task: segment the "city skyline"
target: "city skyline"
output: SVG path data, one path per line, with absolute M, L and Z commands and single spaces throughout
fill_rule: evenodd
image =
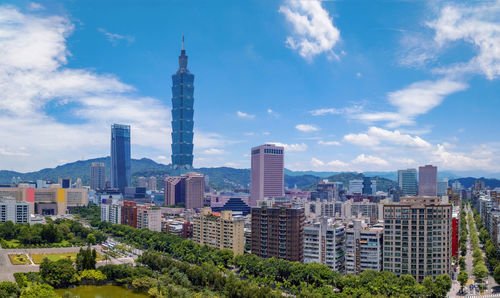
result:
M 197 102 L 194 167 L 211 166 L 250 168 L 249 147 L 270 142 L 283 146 L 287 153 L 284 167 L 295 170 L 338 171 L 393 171 L 428 164 L 436 165 L 441 170 L 494 172 L 499 166 L 498 142 L 488 132 L 498 126 L 494 118 L 486 116 L 498 106 L 500 58 L 496 46 L 499 2 L 478 3 L 468 6 L 444 2 L 436 4 L 428 2 L 382 4 L 391 9 L 376 17 L 368 4 L 359 13 L 364 19 L 358 25 L 354 7 L 346 3 L 308 1 L 309 5 L 294 1 L 251 1 L 240 6 L 232 4 L 222 11 L 217 5 L 201 10 L 202 3 L 177 4 L 177 10 L 170 10 L 168 2 L 155 8 L 137 5 L 137 9 L 120 10 L 108 19 L 112 6 L 89 1 L 85 7 L 70 3 L 7 1 L 10 5 L 0 5 L 0 32 L 5 38 L 0 41 L 4 54 L 0 61 L 0 85 L 4 87 L 4 97 L 0 102 L 0 137 L 5 141 L 0 146 L 1 169 L 23 171 L 36 170 L 76 160 L 105 156 L 109 149 L 109 124 L 128 123 L 132 130 L 132 157 L 147 157 L 162 163 L 170 163 L 170 75 L 176 65 L 181 35 L 187 35 L 193 72 L 197 74 Z M 392 17 L 403 11 L 412 11 L 405 20 Z M 447 31 L 445 19 L 452 16 L 455 27 Z M 255 21 L 246 14 L 257 9 L 262 11 Z M 220 20 L 202 29 L 201 23 L 215 18 Z M 199 21 L 188 24 L 179 21 L 197 16 Z M 299 16 L 310 16 L 308 23 L 297 22 Z M 479 18 L 489 26 L 474 26 Z M 234 23 L 234 29 L 226 28 L 225 23 Z

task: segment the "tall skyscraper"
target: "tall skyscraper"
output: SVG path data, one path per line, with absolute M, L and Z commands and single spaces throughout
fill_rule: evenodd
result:
M 419 167 L 419 173 L 418 196 L 437 196 L 437 167 L 431 165 L 427 165 L 423 167 Z
M 399 188 L 403 191 L 404 195 L 413 196 L 417 195 L 418 184 L 417 183 L 417 170 L 415 169 L 408 169 L 404 170 L 398 170 L 398 180 Z
M 193 107 L 194 101 L 193 95 L 194 91 L 194 75 L 190 73 L 187 67 L 188 59 L 184 47 L 184 36 L 183 38 L 181 54 L 179 57 L 179 68 L 176 73 L 172 76 L 172 145 L 172 165 L 177 175 L 183 173 L 192 168 L 193 160 L 193 119 L 194 111 Z
M 251 194 L 249 202 L 250 207 L 256 206 L 257 201 L 265 198 L 266 197 L 279 197 L 284 196 L 284 147 L 281 147 L 270 144 L 265 144 L 251 149 Z
M 102 162 L 94 162 L 91 164 L 90 173 L 90 187 L 92 190 L 101 189 L 105 189 L 106 179 L 106 173 L 105 164 Z
M 130 169 L 131 159 L 130 134 L 130 126 L 128 125 L 113 124 L 111 128 L 111 182 L 113 188 L 119 188 L 123 195 L 125 192 L 125 188 L 130 186 L 131 176 L 131 167 Z

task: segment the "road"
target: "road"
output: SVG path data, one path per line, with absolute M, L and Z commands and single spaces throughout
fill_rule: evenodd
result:
M 479 295 L 482 297 L 500 297 L 500 286 L 496 283 L 490 271 L 490 275 L 485 279 L 486 287 L 483 293 L 479 293 L 474 289 L 470 290 L 467 286 L 468 293 L 467 297 L 479 297 Z M 473 268 L 473 259 L 472 248 L 470 240 L 470 230 L 468 234 L 467 245 L 467 253 L 465 257 L 466 267 L 467 272 L 469 276 L 469 280 L 466 286 L 473 284 L 474 280 L 473 281 L 474 275 L 472 274 Z M 453 281 L 452 288 L 449 293 L 447 297 L 454 297 L 458 296 L 458 292 L 460 288 L 458 281 Z M 483 243 L 480 241 L 479 245 L 483 252 L 483 258 L 486 259 L 485 253 L 483 249 Z M 465 210 L 467 214 L 473 213 L 469 206 Z M 477 231 L 477 225 L 476 228 Z

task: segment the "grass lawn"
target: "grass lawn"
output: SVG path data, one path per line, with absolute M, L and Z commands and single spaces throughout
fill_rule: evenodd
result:
M 76 259 L 77 252 L 68 252 L 70 253 L 66 253 L 46 254 L 31 254 L 32 261 L 36 264 L 40 264 L 45 257 L 52 261 L 56 261 L 62 259 L 70 258 L 74 263 Z M 96 261 L 100 261 L 102 259 L 102 255 L 101 254 L 97 252 L 97 257 Z
M 2 248 L 17 248 L 21 246 L 22 246 L 20 242 L 18 241 L 20 240 L 14 239 L 13 240 L 7 241 L 8 240 L 3 240 L 4 244 L 5 242 L 5 247 Z
M 8 256 L 10 260 L 13 265 L 22 265 L 31 264 L 28 259 L 26 255 L 27 254 L 10 254 Z

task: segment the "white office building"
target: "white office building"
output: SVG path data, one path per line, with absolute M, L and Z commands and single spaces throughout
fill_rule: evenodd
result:
M 25 202 L 17 202 L 15 198 L 11 197 L 2 197 L 0 200 L 0 222 L 12 221 L 14 223 L 30 223 L 30 207 L 29 203 Z

